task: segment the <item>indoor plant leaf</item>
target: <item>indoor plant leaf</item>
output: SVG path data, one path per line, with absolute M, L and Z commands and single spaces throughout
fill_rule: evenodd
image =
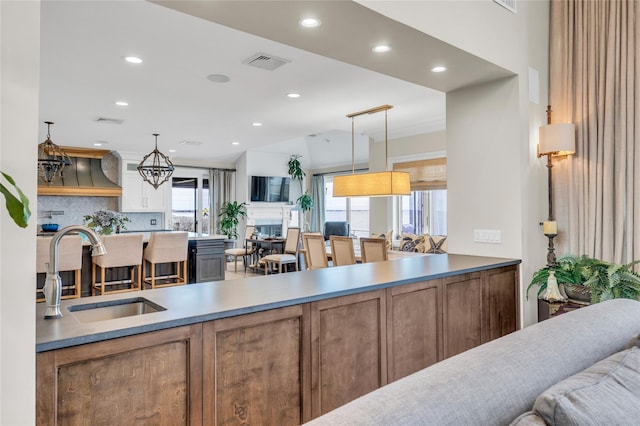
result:
M 3 176 L 15 189 L 18 194 L 19 199 L 12 194 L 7 187 L 0 183 L 0 192 L 4 195 L 6 208 L 10 216 L 19 227 L 26 228 L 31 214 L 29 207 L 29 200 L 16 184 L 12 177 L 4 172 L 0 172 Z

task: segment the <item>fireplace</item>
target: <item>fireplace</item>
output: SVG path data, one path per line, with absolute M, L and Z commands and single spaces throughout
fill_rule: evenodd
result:
M 247 206 L 247 225 L 253 225 L 258 233 L 264 236 L 268 236 L 273 237 L 286 235 L 288 227 L 293 226 L 297 226 L 297 215 L 292 214 L 293 205 L 287 204 L 274 205 L 271 203 L 252 203 Z

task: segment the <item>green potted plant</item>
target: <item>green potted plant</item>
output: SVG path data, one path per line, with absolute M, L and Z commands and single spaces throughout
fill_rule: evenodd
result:
M 585 256 L 566 255 L 559 258 L 554 269 L 558 284 L 562 284 L 565 292 L 570 299 L 595 303 L 615 298 L 626 298 L 640 300 L 640 275 L 633 271 L 633 266 L 640 261 L 636 261 L 625 264 L 616 264 Z M 538 296 L 542 295 L 546 289 L 546 285 L 549 274 L 549 267 L 544 267 L 534 273 L 532 280 L 527 290 L 527 297 L 529 289 L 535 285 L 539 286 Z
M 288 173 L 293 181 L 299 181 L 300 185 L 300 192 L 303 188 L 302 183 L 303 178 L 306 174 L 302 168 L 299 159 L 301 155 L 292 155 L 288 162 Z M 297 204 L 302 212 L 301 217 L 302 230 L 306 230 L 305 221 L 305 214 L 313 208 L 314 204 L 313 198 L 305 191 L 296 201 Z
M 29 200 L 16 184 L 13 178 L 9 175 L 3 172 L 0 172 L 4 178 L 10 185 L 14 187 L 19 197 L 17 197 L 11 193 L 7 187 L 0 183 L 0 192 L 4 195 L 6 208 L 10 216 L 19 227 L 26 228 L 31 214 L 29 207 Z
M 218 215 L 219 219 L 218 225 L 220 233 L 226 235 L 229 240 L 234 240 L 238 238 L 238 228 L 240 217 L 246 217 L 246 203 L 239 203 L 235 201 L 223 203 Z

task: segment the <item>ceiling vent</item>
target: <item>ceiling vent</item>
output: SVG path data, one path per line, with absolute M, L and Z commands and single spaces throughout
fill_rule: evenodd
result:
M 494 1 L 502 6 L 515 14 L 517 13 L 516 6 L 516 0 L 494 0 Z
M 263 53 L 258 53 L 246 59 L 242 63 L 250 66 L 263 69 L 272 71 L 292 61 L 286 59 L 275 57 L 275 56 Z
M 120 125 L 125 121 L 122 119 L 118 119 L 102 117 L 98 117 L 95 121 L 99 123 L 110 124 L 115 124 Z
M 183 145 L 196 146 L 201 145 L 204 143 L 200 141 L 190 140 L 183 140 L 179 142 L 178 143 L 178 144 Z

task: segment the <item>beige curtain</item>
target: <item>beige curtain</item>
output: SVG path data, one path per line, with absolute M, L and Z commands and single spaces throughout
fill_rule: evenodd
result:
M 218 233 L 218 214 L 223 204 L 235 200 L 235 182 L 236 174 L 235 170 L 213 169 L 209 169 L 210 204 L 210 210 L 212 213 L 210 216 L 210 229 L 214 230 Z
M 638 81 L 639 5 L 634 1 L 610 0 L 587 1 L 565 0 L 552 0 L 550 23 L 550 102 L 554 112 L 552 122 L 574 122 L 577 130 L 576 155 L 554 162 L 554 203 L 561 232 L 558 237 L 558 253 L 585 254 L 609 261 L 624 263 L 640 258 L 640 149 L 636 147 L 640 109 L 640 98 Z

